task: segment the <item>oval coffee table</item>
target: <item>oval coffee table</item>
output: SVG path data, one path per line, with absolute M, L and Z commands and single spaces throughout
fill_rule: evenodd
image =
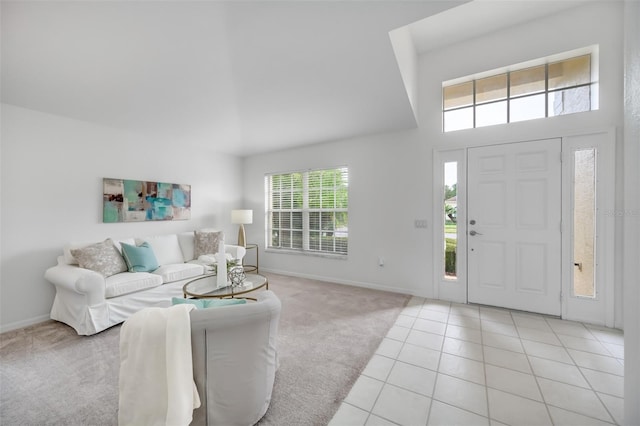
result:
M 268 281 L 266 277 L 258 274 L 247 274 L 243 284 L 238 286 L 231 285 L 221 288 L 217 288 L 217 276 L 214 274 L 208 274 L 198 277 L 187 282 L 183 287 L 183 293 L 185 298 L 189 297 L 194 298 L 234 298 L 260 289 L 264 287 L 268 290 Z M 255 298 L 247 297 L 241 297 L 252 300 L 256 300 Z

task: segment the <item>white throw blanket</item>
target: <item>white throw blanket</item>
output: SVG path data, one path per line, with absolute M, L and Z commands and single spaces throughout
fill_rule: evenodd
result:
M 166 308 L 146 308 L 132 315 L 122 326 L 120 338 L 119 410 L 118 417 L 119 426 L 132 425 L 169 425 L 174 426 L 188 425 L 192 420 L 194 409 L 201 405 L 193 377 L 190 322 L 189 313 L 195 306 L 183 304 Z

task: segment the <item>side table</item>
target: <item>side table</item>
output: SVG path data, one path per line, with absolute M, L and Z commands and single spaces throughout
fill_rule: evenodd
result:
M 256 256 L 255 257 L 255 265 L 249 264 L 243 264 L 244 271 L 247 273 L 254 273 L 259 274 L 259 254 L 258 245 L 256 244 L 246 244 L 246 247 L 245 247 L 247 251 L 255 249 Z

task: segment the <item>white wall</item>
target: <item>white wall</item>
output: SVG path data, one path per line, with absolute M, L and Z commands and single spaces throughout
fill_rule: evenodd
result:
M 417 53 L 409 27 L 405 26 L 392 31 L 389 34 L 390 39 L 402 78 L 404 86 L 416 120 L 418 119 L 418 96 Z
M 427 269 L 431 253 L 427 230 L 414 228 L 414 219 L 426 219 L 429 209 L 429 176 L 423 163 L 431 155 L 426 145 L 420 142 L 417 131 L 407 131 L 352 139 L 251 157 L 245 160 L 244 183 L 246 207 L 254 209 L 254 223 L 246 227 L 249 242 L 259 242 L 261 269 L 383 289 L 429 295 Z M 266 173 L 343 166 L 349 167 L 349 252 L 347 260 L 328 259 L 324 257 L 265 252 L 264 193 L 264 177 Z M 378 257 L 386 259 L 384 267 L 378 266 Z
M 171 145 L 110 128 L 3 104 L 2 108 L 1 237 L 0 325 L 3 331 L 48 319 L 55 288 L 42 278 L 46 268 L 53 266 L 65 243 L 71 241 L 98 241 L 106 238 L 163 234 L 205 227 L 215 227 L 223 230 L 235 240 L 236 226 L 230 224 L 230 210 L 241 205 L 242 176 L 239 158 L 203 151 L 185 151 L 181 140 Z M 124 178 L 188 184 L 192 186 L 192 219 L 185 221 L 102 224 L 102 177 Z
M 620 2 L 606 5 L 595 4 L 564 12 L 529 24 L 521 25 L 421 55 L 419 59 L 419 108 L 420 126 L 418 130 L 357 138 L 247 158 L 245 162 L 244 178 L 247 206 L 258 212 L 264 212 L 264 173 L 343 165 L 349 166 L 350 180 L 349 231 L 349 255 L 347 261 L 297 255 L 264 253 L 264 223 L 255 223 L 247 227 L 249 239 L 261 243 L 261 268 L 293 274 L 314 276 L 337 282 L 355 283 L 426 296 L 433 296 L 432 231 L 432 157 L 434 148 L 455 148 L 475 145 L 556 137 L 594 129 L 601 130 L 622 126 L 622 10 Z M 600 44 L 600 111 L 443 134 L 441 130 L 441 85 L 442 81 L 586 46 Z M 414 219 L 429 219 L 428 229 L 414 229 Z M 386 264 L 382 269 L 377 265 L 377 256 L 385 256 Z
M 444 148 L 556 137 L 577 132 L 622 125 L 623 68 L 622 35 L 622 2 L 597 2 L 493 33 L 427 53 L 420 57 L 421 82 L 420 105 L 420 125 L 426 137 L 434 146 Z M 442 82 L 568 51 L 596 44 L 600 45 L 600 109 L 585 113 L 445 133 L 441 132 L 442 123 L 441 100 Z
M 420 126 L 424 139 L 437 149 L 463 148 L 473 146 L 561 137 L 577 134 L 595 133 L 615 129 L 618 141 L 616 148 L 617 167 L 609 172 L 616 174 L 616 210 L 622 209 L 622 154 L 621 145 L 623 121 L 623 2 L 595 2 L 541 19 L 492 33 L 467 41 L 429 52 L 421 56 L 419 66 L 422 78 L 420 89 Z M 442 122 L 441 101 L 442 82 L 568 51 L 599 44 L 599 73 L 600 109 L 590 112 L 445 133 L 441 131 Z M 615 324 L 619 327 L 623 326 L 622 293 L 622 278 L 620 272 L 622 241 L 621 220 L 616 223 L 616 266 L 615 289 Z
M 636 402 L 640 400 L 640 365 L 636 360 L 640 359 L 640 314 L 638 310 L 640 303 L 640 238 L 640 171 L 638 167 L 640 160 L 640 91 L 640 4 L 636 1 L 625 1 L 625 91 L 624 164 L 624 208 L 623 212 L 624 228 L 624 257 L 623 262 L 624 284 L 625 340 L 625 383 L 625 418 L 624 425 L 640 425 L 640 405 Z

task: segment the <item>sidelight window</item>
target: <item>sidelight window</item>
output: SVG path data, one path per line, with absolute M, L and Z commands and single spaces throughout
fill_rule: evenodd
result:
M 596 178 L 595 174 L 596 166 L 596 149 L 591 148 L 574 151 L 573 214 L 573 240 L 574 254 L 573 292 L 575 296 L 592 298 L 596 297 L 595 278 L 595 259 L 596 231 L 595 227 L 596 209 Z
M 458 162 L 446 162 L 444 165 L 444 184 L 443 217 L 444 223 L 443 225 L 445 246 L 444 247 L 444 259 L 445 263 L 444 267 L 445 275 L 444 279 L 456 279 L 458 274 L 457 255 L 458 251 L 457 228 L 457 188 Z

